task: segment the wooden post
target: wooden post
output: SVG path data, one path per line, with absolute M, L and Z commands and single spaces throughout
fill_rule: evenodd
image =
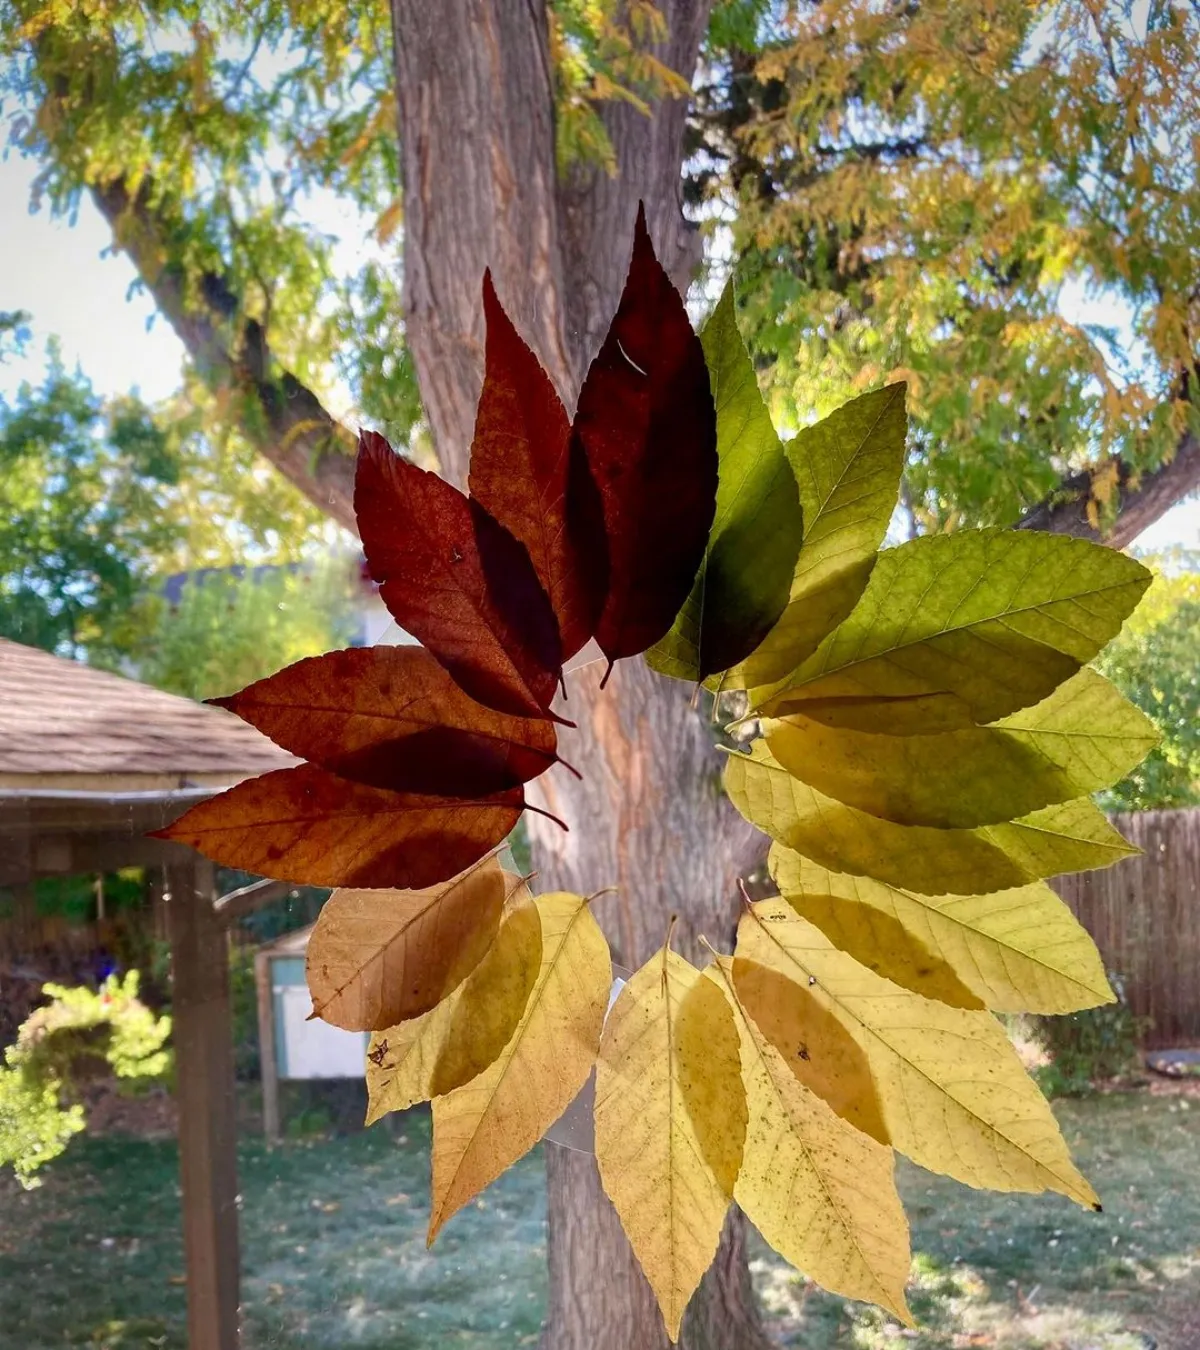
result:
M 167 912 L 172 958 L 174 1035 L 187 1287 L 189 1350 L 239 1350 L 239 1256 L 236 1163 L 236 1119 L 228 973 L 228 938 L 213 909 L 214 885 L 212 864 L 190 853 L 166 864 Z
M 269 949 L 260 949 L 255 955 L 255 971 L 259 1040 L 260 1074 L 262 1097 L 263 1129 L 268 1146 L 273 1146 L 281 1141 L 278 1064 L 276 1057 L 275 1035 L 274 992 Z

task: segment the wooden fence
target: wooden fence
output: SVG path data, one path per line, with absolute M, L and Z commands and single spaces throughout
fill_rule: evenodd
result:
M 1053 885 L 1095 939 L 1108 969 L 1121 977 L 1130 1006 L 1136 1014 L 1153 1021 L 1144 1043 L 1154 1048 L 1200 1044 L 1200 809 L 1123 813 L 1113 817 L 1113 824 L 1143 852 L 1110 868 L 1057 879 Z

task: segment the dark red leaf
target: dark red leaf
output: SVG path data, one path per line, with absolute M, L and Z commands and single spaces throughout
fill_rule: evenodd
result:
M 557 621 L 524 546 L 486 512 L 449 483 L 395 455 L 382 435 L 362 432 L 356 473 L 355 510 L 369 571 L 379 585 L 384 602 L 401 627 L 419 640 L 475 700 L 500 711 L 526 716 L 544 716 L 555 695 L 562 663 Z
M 667 632 L 690 591 L 705 550 L 715 510 L 718 466 L 714 407 L 702 345 L 690 326 L 683 301 L 654 255 L 643 212 L 639 208 L 631 266 L 617 312 L 581 391 L 573 429 L 586 454 L 602 504 L 609 564 L 608 592 L 595 635 L 609 662 L 644 651 Z
M 475 798 L 515 787 L 538 776 L 557 760 L 555 728 L 546 719 L 517 717 L 485 707 L 469 697 L 425 649 L 413 646 L 381 646 L 337 651 L 300 661 L 226 698 L 210 700 L 250 722 L 285 749 L 344 778 L 391 790 Z
M 593 634 L 606 591 L 607 563 L 599 501 L 582 448 L 571 436 L 568 417 L 551 380 L 504 311 L 488 273 L 484 277 L 483 298 L 487 327 L 484 382 L 476 416 L 469 477 L 470 494 L 525 546 L 558 619 L 564 661 L 576 653 Z
M 303 885 L 422 888 L 456 875 L 506 838 L 523 810 L 523 789 L 517 788 L 470 802 L 428 795 L 390 792 L 346 781 L 314 765 L 305 765 L 252 778 L 194 807 L 156 835 L 190 845 L 220 865 Z

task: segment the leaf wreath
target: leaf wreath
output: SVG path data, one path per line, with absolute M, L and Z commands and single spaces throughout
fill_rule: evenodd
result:
M 1136 560 L 1077 538 L 989 529 L 918 539 L 881 552 L 906 450 L 903 384 L 868 393 L 782 444 L 762 402 L 728 288 L 698 338 L 638 216 L 628 282 L 571 419 L 485 277 L 486 356 L 467 495 L 405 461 L 373 432 L 361 437 L 355 503 L 369 568 L 392 615 L 422 646 L 342 651 L 303 661 L 220 702 L 306 762 L 250 781 L 193 808 L 163 832 L 224 864 L 296 882 L 337 887 L 308 943 L 308 974 L 316 1016 L 373 1035 L 367 1065 L 371 1117 L 434 1101 L 432 1233 L 537 1141 L 596 1070 L 595 1137 L 600 1173 L 675 1339 L 734 1200 L 775 1248 L 822 1285 L 907 1319 L 908 1231 L 893 1179 L 893 1150 L 970 1185 L 1097 1200 L 992 1012 L 1067 1012 L 1112 1000 L 1097 951 L 1045 878 L 1111 864 L 1132 851 L 1088 798 L 1123 777 L 1156 744 L 1156 729 L 1088 665 L 1136 606 L 1151 577 Z M 643 652 L 659 672 L 741 695 L 750 744 L 728 758 L 724 785 L 736 808 L 773 840 L 768 864 L 780 895 L 745 907 L 734 950 L 699 969 L 665 945 L 628 981 L 606 1017 L 612 969 L 605 939 L 581 896 L 531 894 L 495 857 L 525 806 L 523 785 L 559 763 L 553 704 L 565 661 L 593 638 L 610 663 Z

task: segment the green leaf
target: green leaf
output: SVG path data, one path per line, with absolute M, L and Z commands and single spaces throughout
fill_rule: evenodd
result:
M 1121 780 L 1159 740 L 1154 725 L 1102 677 L 1086 667 L 1038 704 L 992 725 L 924 735 L 902 736 L 837 727 L 799 714 L 763 722 L 763 733 L 774 758 L 787 770 L 826 795 L 878 817 L 901 824 L 964 828 L 1007 821 L 1048 805 L 1089 794 Z
M 986 1006 L 997 1011 L 1061 1014 L 1114 1001 L 1096 945 L 1065 904 L 1044 881 L 982 896 L 920 894 L 870 879 L 833 872 L 776 843 L 769 854 L 769 869 L 781 894 L 798 914 L 815 924 L 837 946 L 873 971 L 912 991 L 960 1007 Z M 959 998 L 943 979 L 934 984 L 931 968 L 951 968 L 972 997 Z
M 719 686 L 726 689 L 760 688 L 787 677 L 854 608 L 867 582 L 895 506 L 905 450 L 905 384 L 897 383 L 856 398 L 817 424 L 804 429 L 784 447 L 797 481 L 804 518 L 804 540 L 794 570 L 787 609 L 757 649 L 742 663 L 723 677 Z
M 795 478 L 760 393 L 754 368 L 736 326 L 733 286 L 729 282 L 701 335 L 717 415 L 718 482 L 716 512 L 706 552 L 692 590 L 668 634 L 646 653 L 651 667 L 674 678 L 696 681 L 730 667 L 751 653 L 770 631 L 788 603 L 790 585 L 801 543 L 803 519 Z
M 790 775 L 771 755 L 764 741 L 755 741 L 749 755 L 731 755 L 725 771 L 726 792 L 742 814 L 771 837 L 829 869 L 864 876 L 923 893 L 986 894 L 1064 872 L 1106 866 L 1137 850 L 1128 845 L 1089 801 L 1073 802 L 1047 808 L 1020 820 L 970 831 L 899 825 L 878 819 L 826 796 Z
M 1093 657 L 1118 630 L 1152 579 L 1150 572 L 1132 557 L 1082 539 L 1033 532 L 990 529 L 920 538 L 881 553 L 864 595 L 852 614 L 795 673 L 787 690 L 761 702 L 771 716 L 803 711 L 806 700 L 831 700 L 842 724 L 892 735 L 919 730 L 887 700 L 934 700 L 942 708 L 942 728 L 990 723 L 1043 699 Z

